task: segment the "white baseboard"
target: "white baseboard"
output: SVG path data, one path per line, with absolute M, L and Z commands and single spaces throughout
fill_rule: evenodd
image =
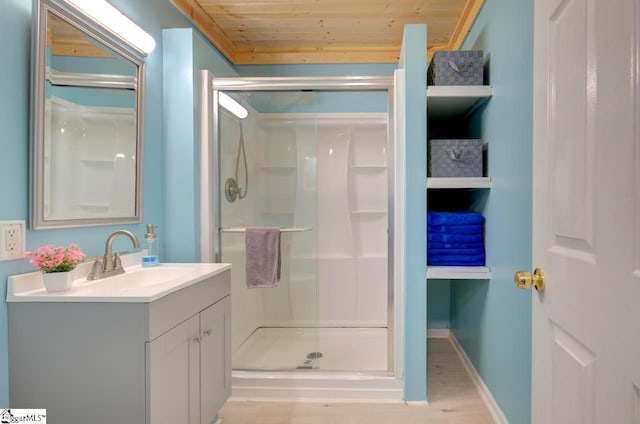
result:
M 406 404 L 409 406 L 429 406 L 429 402 L 427 401 L 405 401 L 405 405 Z
M 433 329 L 427 329 L 427 338 L 450 338 L 451 333 L 450 329 L 439 329 L 435 328 Z
M 480 376 L 472 363 L 457 340 L 453 332 L 450 332 L 450 339 L 458 355 L 462 361 L 465 367 L 471 376 L 473 381 L 496 423 L 501 424 L 508 424 L 508 421 L 501 409 L 493 397 L 490 391 Z

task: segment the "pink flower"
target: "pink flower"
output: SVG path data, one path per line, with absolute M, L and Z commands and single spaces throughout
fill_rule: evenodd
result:
M 84 254 L 76 244 L 72 243 L 67 248 L 60 246 L 54 248 L 51 244 L 39 247 L 35 254 L 27 251 L 27 256 L 32 256 L 30 263 L 39 268 L 43 273 L 58 272 L 64 272 L 73 270 L 76 266 L 85 256 Z

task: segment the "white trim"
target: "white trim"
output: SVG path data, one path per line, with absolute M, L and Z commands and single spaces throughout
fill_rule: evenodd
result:
M 232 375 L 232 394 L 230 400 L 237 401 L 314 402 L 355 403 L 403 403 L 403 382 L 384 373 L 368 374 L 357 372 L 348 372 L 314 371 L 301 373 L 293 371 L 289 372 L 269 371 L 261 372 L 241 371 L 233 370 Z
M 207 70 L 199 70 L 200 96 L 199 139 L 200 171 L 200 198 L 200 262 L 215 262 L 215 253 L 213 248 L 214 232 L 217 231 L 213 216 L 215 212 L 214 201 L 214 192 L 217 179 L 214 179 L 216 166 L 213 162 L 212 142 L 213 138 L 211 120 L 212 101 L 209 89 L 211 78 Z
M 394 157 L 395 161 L 394 213 L 394 283 L 394 351 L 395 364 L 394 375 L 399 379 L 404 379 L 404 294 L 405 280 L 404 257 L 405 217 L 405 198 L 404 163 L 406 114 L 404 109 L 406 94 L 404 88 L 405 71 L 397 68 L 394 72 L 394 120 L 393 125 L 395 145 Z
M 405 401 L 405 404 L 409 406 L 429 406 L 429 403 L 430 402 L 421 400 L 422 401 Z
M 427 329 L 427 338 L 449 338 L 451 337 L 451 333 L 450 329 L 444 328 L 441 329 L 437 328 L 433 328 L 431 329 Z
M 304 113 L 292 113 L 288 112 L 278 113 L 271 113 L 257 112 L 254 108 L 250 108 L 251 114 L 255 116 L 255 119 L 266 123 L 272 120 L 276 122 L 294 120 L 298 123 L 307 121 L 314 126 L 317 122 L 328 123 L 341 123 L 345 121 L 350 121 L 357 120 L 350 125 L 365 125 L 378 124 L 386 127 L 389 114 L 384 112 L 326 112 Z
M 466 369 L 470 375 L 479 393 L 486 405 L 495 422 L 501 424 L 508 424 L 508 420 L 493 397 L 489 389 L 486 385 L 470 360 L 457 340 L 454 333 L 450 331 L 450 338 L 456 352 L 462 361 Z

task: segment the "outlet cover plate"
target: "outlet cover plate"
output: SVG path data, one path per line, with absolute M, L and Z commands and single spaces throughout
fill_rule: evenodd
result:
M 25 228 L 26 230 L 25 220 L 17 220 L 13 221 L 0 221 L 0 260 L 9 260 L 20 259 L 25 256 L 26 236 Z

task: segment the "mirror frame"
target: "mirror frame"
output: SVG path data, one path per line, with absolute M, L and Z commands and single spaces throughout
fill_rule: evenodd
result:
M 145 54 L 113 32 L 74 6 L 61 0 L 35 0 L 35 17 L 32 34 L 31 93 L 30 152 L 30 189 L 29 198 L 31 225 L 32 230 L 141 223 L 143 216 L 142 198 L 143 190 L 143 148 L 145 64 Z M 137 66 L 136 81 L 136 155 L 135 174 L 136 178 L 134 215 L 124 217 L 47 219 L 44 215 L 44 158 L 46 58 L 47 28 L 47 17 L 50 12 L 130 62 Z M 121 82 L 116 80 L 105 83 L 115 88 L 122 87 Z

